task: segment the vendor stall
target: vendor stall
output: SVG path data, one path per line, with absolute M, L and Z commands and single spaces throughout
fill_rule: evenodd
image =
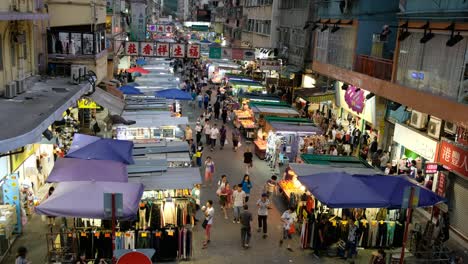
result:
M 301 248 L 313 248 L 318 251 L 336 247 L 333 253 L 343 256 L 345 250 L 354 250 L 358 247 L 367 248 L 400 247 L 403 241 L 403 231 L 406 218 L 405 206 L 404 194 L 409 187 L 417 189 L 416 207 L 426 207 L 435 205 L 445 200 L 426 188 L 416 185 L 406 177 L 382 175 L 358 160 L 343 160 L 340 164 L 339 160 L 327 159 L 334 165 L 300 164 L 290 164 L 283 179 L 279 183 L 280 188 L 288 199 L 289 205 L 297 209 L 297 214 L 302 221 L 301 234 Z M 414 231 L 409 234 L 416 234 L 418 229 L 424 229 L 420 223 L 413 223 L 412 227 Z M 408 249 L 413 252 L 419 245 L 412 244 L 416 237 L 411 237 Z M 432 230 L 425 229 L 422 234 L 428 237 L 428 241 L 432 239 Z M 359 230 L 353 240 L 349 240 L 349 232 L 353 232 Z M 317 228 L 322 229 L 322 241 L 318 240 Z M 343 164 L 353 164 L 355 167 L 349 167 Z M 432 221 L 425 225 L 431 225 Z M 323 163 L 326 159 L 319 161 Z
M 245 93 L 238 95 L 239 102 L 240 104 L 244 103 L 255 102 L 263 102 L 280 103 L 280 97 L 272 95 L 265 94 L 251 93 Z
M 255 138 L 255 134 L 256 124 L 255 124 L 251 110 L 243 108 L 243 109 L 233 111 L 234 115 L 233 123 L 235 127 L 239 128 L 242 134 L 248 139 L 253 139 Z
M 260 83 L 256 81 L 250 79 L 233 77 L 229 77 L 228 79 L 227 77 L 227 85 L 232 89 L 231 91 L 232 95 L 237 96 L 241 95 L 244 93 L 249 93 L 266 94 L 266 89 L 263 84 Z
M 238 64 L 230 62 L 227 60 L 211 60 L 211 62 L 207 64 L 208 70 L 208 79 L 213 83 L 218 84 L 222 83 L 223 79 L 224 78 L 226 73 L 236 73 L 236 74 L 241 72 L 241 68 Z
M 265 138 L 267 147 L 266 152 L 266 158 L 270 163 L 271 168 L 279 164 L 280 165 L 289 161 L 294 161 L 302 148 L 303 143 L 305 138 L 308 137 L 322 134 L 321 129 L 317 127 L 308 119 L 291 118 L 271 117 L 265 117 L 266 122 L 262 137 Z
M 126 121 L 131 120 L 136 122 L 131 125 L 117 124 L 113 126 L 113 129 L 117 139 L 139 140 L 144 139 L 161 139 L 182 140 L 184 133 L 180 126 L 184 126 L 188 124 L 188 117 L 172 117 L 169 112 L 151 111 L 138 111 L 136 112 L 124 112 L 122 116 Z
M 297 117 L 301 117 L 298 111 L 292 108 L 289 104 L 282 102 L 266 102 L 250 101 L 248 104 L 254 115 L 254 118 L 260 127 L 264 129 L 266 121 L 265 118 L 269 116 L 280 117 L 290 117 L 292 118 Z

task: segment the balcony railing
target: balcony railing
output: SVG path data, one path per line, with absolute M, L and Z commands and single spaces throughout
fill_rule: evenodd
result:
M 354 71 L 358 72 L 380 79 L 384 80 L 391 81 L 393 65 L 393 61 L 391 60 L 374 57 L 366 55 L 357 55 L 355 60 L 354 67 Z

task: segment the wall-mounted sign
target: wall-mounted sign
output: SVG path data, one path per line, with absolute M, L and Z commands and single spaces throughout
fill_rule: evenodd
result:
M 454 171 L 463 176 L 468 177 L 468 152 L 467 150 L 443 140 L 440 146 L 439 153 L 438 162 L 443 165 L 450 170 Z
M 350 109 L 360 114 L 363 112 L 365 105 L 365 99 L 364 90 L 360 89 L 355 86 L 349 85 L 346 91 L 345 96 L 345 100 L 348 105 Z
M 416 153 L 431 162 L 435 160 L 435 155 L 437 150 L 437 146 L 438 142 L 435 140 L 417 132 L 407 127 L 397 123 L 395 124 L 394 137 L 394 141 Z
M 281 61 L 277 60 L 272 60 L 260 59 L 258 65 L 261 71 L 262 70 L 270 70 L 280 71 L 281 69 Z
M 146 41 L 142 42 L 125 42 L 125 54 L 129 56 L 159 57 L 184 58 L 195 58 L 195 59 L 200 57 L 200 44 L 192 44 L 188 45 L 180 44 L 171 44 L 164 42 L 149 42 Z
M 438 164 L 436 163 L 426 163 L 425 172 L 425 174 L 434 174 L 438 172 Z
M 212 59 L 221 59 L 222 52 L 222 48 L 220 47 L 210 47 L 209 50 L 209 58 Z

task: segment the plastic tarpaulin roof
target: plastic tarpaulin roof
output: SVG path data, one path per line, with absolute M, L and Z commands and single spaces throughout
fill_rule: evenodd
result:
M 156 91 L 155 94 L 156 97 L 160 97 L 168 99 L 183 100 L 191 100 L 193 99 L 191 95 L 188 93 L 178 89 L 166 89 L 164 90 Z
M 125 85 L 120 87 L 119 86 L 119 90 L 123 93 L 127 95 L 134 95 L 143 94 L 139 89 L 134 87 L 135 86 L 129 85 Z
M 335 208 L 401 208 L 403 203 L 403 198 L 406 187 L 415 187 L 420 188 L 418 207 L 428 207 L 444 201 L 444 199 L 426 188 L 417 185 L 411 182 L 404 176 L 370 175 L 354 174 L 350 174 L 342 172 L 331 172 L 327 173 L 321 173 L 309 176 L 300 177 L 301 183 L 320 201 L 330 207 Z
M 119 162 L 107 160 L 87 160 L 71 158 L 59 158 L 55 163 L 53 168 L 46 182 L 56 182 L 79 181 L 98 181 L 121 182 L 128 182 L 127 165 Z
M 191 189 L 196 184 L 201 184 L 202 180 L 199 168 L 170 168 L 165 172 L 159 173 L 143 174 L 133 175 L 129 178 L 129 182 L 140 183 L 144 184 L 144 190 L 153 190 L 176 189 Z
M 374 168 L 360 167 L 348 167 L 347 164 L 341 164 L 319 165 L 315 164 L 295 163 L 289 163 L 288 165 L 295 174 L 299 177 L 308 176 L 317 174 L 322 173 L 329 173 L 333 172 L 336 173 L 345 172 L 350 174 L 354 174 L 371 175 L 380 174 L 381 172 Z
M 133 164 L 134 162 L 132 156 L 133 142 L 125 140 L 104 139 L 102 138 L 80 134 L 75 134 L 69 151 L 66 157 L 93 160 L 111 160 L 128 164 Z
M 122 217 L 118 219 L 132 219 L 136 216 L 140 200 L 144 189 L 142 184 L 134 183 L 102 182 L 84 181 L 79 182 L 63 182 L 58 184 L 53 194 L 38 206 L 36 208 L 36 213 L 44 215 L 62 217 L 76 217 L 83 218 L 106 219 L 104 213 L 104 193 L 122 193 L 123 199 Z
M 314 125 L 314 124 L 299 123 L 293 124 L 295 123 L 272 122 L 270 122 L 271 127 L 277 132 L 285 132 L 287 131 L 300 133 L 311 134 L 323 134 L 323 132 L 321 128 Z

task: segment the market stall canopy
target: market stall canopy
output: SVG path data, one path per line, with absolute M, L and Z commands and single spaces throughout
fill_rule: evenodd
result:
M 281 122 L 269 122 L 270 126 L 277 132 L 294 132 L 302 134 L 307 134 L 322 135 L 323 133 L 322 129 L 319 127 L 315 126 L 315 124 L 311 123 L 301 123 Z
M 86 181 L 80 181 L 76 182 L 62 182 L 57 185 L 53 194 L 38 206 L 36 208 L 37 213 L 43 215 L 59 217 L 73 217 L 82 218 L 107 219 L 104 213 L 104 193 L 122 193 L 123 199 L 122 217 L 117 217 L 120 219 L 133 219 L 137 213 L 139 204 L 144 188 L 142 184 L 136 183 L 104 182 Z
M 280 97 L 273 95 L 262 94 L 254 93 L 244 93 L 240 95 L 237 97 L 250 100 L 250 102 L 267 102 L 280 103 L 281 100 Z
M 348 167 L 346 163 L 342 164 L 332 163 L 334 164 L 326 165 L 309 164 L 301 163 L 288 163 L 290 169 L 299 177 L 308 176 L 317 174 L 322 173 L 331 173 L 331 172 L 335 173 L 344 172 L 352 174 L 372 175 L 381 173 L 382 172 L 372 167 Z
M 96 181 L 119 182 L 128 182 L 127 166 L 123 163 L 109 160 L 87 160 L 72 158 L 60 158 L 55 161 L 53 169 L 47 179 L 47 182 L 57 182 L 80 181 Z
M 278 106 L 258 105 L 252 105 L 251 108 L 254 113 L 257 113 L 267 115 L 272 115 L 292 117 L 299 117 L 300 113 L 296 110 L 291 107 L 287 106 L 284 107 Z
M 368 162 L 357 157 L 347 156 L 320 155 L 308 154 L 301 154 L 301 158 L 305 163 L 310 164 L 314 164 L 332 166 L 337 166 L 349 168 L 373 168 Z
M 402 208 L 405 189 L 408 187 L 420 188 L 419 195 L 419 201 L 417 207 L 428 207 L 445 201 L 445 199 L 425 188 L 417 185 L 411 182 L 404 176 L 370 175 L 354 174 L 350 174 L 343 172 L 331 172 L 327 173 L 320 173 L 309 176 L 304 176 L 299 178 L 300 182 L 321 202 L 332 208 Z
M 134 177 L 131 175 L 135 174 L 142 173 L 149 173 L 166 171 L 168 167 L 168 161 L 165 159 L 135 159 L 135 164 L 128 166 L 127 170 L 128 170 L 129 177 Z
M 120 115 L 123 111 L 125 104 L 124 100 L 102 89 L 98 88 L 96 88 L 94 93 L 90 96 L 92 100 L 99 104 L 101 106 L 108 109 L 110 113 L 116 115 Z
M 128 84 L 120 87 L 119 86 L 119 90 L 123 93 L 127 95 L 136 95 L 143 94 L 139 89 L 134 87 L 135 86 L 129 85 Z
M 134 162 L 132 156 L 133 142 L 125 140 L 105 139 L 93 136 L 75 133 L 70 149 L 66 156 L 66 157 L 71 158 L 76 158 L 90 160 L 111 160 L 128 164 L 133 164 Z
M 178 142 L 177 141 L 171 142 L 164 140 L 163 141 L 155 143 L 141 144 L 136 144 L 134 145 L 133 156 L 146 155 L 152 154 L 167 153 L 171 153 L 188 152 L 189 148 L 188 144 L 184 141 Z
M 146 64 L 146 60 L 141 58 L 139 59 L 137 59 L 136 62 L 137 65 L 145 65 Z
M 161 111 L 159 114 L 149 115 L 139 115 L 138 116 L 139 111 L 134 113 L 138 115 L 128 115 L 125 111 L 122 117 L 127 120 L 132 120 L 137 123 L 127 126 L 130 127 L 139 127 L 158 128 L 166 126 L 172 126 L 187 125 L 189 122 L 188 117 L 172 117 L 170 113 Z M 125 126 L 121 124 L 116 125 L 117 126 Z
M 143 68 L 136 66 L 138 67 L 133 67 L 127 70 L 127 72 L 132 73 L 139 72 L 137 73 L 146 74 L 148 73 L 151 72 Z
M 141 84 L 134 82 L 130 82 L 125 85 L 136 87 L 134 86 L 138 86 Z
M 139 183 L 143 184 L 145 190 L 155 190 L 178 189 L 191 189 L 196 184 L 201 184 L 202 180 L 199 168 L 168 168 L 167 171 L 159 173 L 143 174 L 139 174 L 133 175 L 129 178 L 129 182 Z
M 155 94 L 156 97 L 160 97 L 168 99 L 181 100 L 191 100 L 193 99 L 191 95 L 188 93 L 178 89 L 166 89 L 164 90 L 156 91 Z

